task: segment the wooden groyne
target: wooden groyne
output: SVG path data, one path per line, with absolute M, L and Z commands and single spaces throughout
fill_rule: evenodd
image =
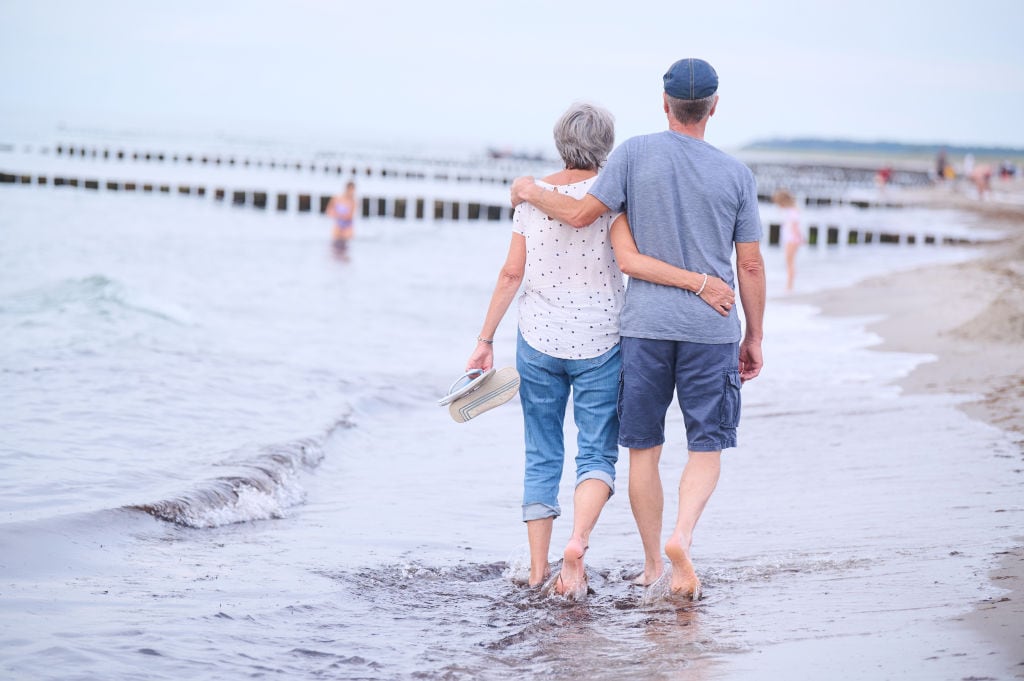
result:
M 261 158 L 233 153 L 195 153 L 63 144 L 15 149 L 13 145 L 0 145 L 0 152 L 13 152 L 32 172 L 0 171 L 0 183 L 82 189 L 93 192 L 183 195 L 265 212 L 321 214 L 342 183 L 352 180 L 360 185 L 358 214 L 365 219 L 382 218 L 401 220 L 506 221 L 513 215 L 506 188 L 519 175 L 534 172 L 543 159 L 511 161 L 396 157 L 301 160 Z M 806 211 L 805 232 L 809 246 L 840 247 L 862 244 L 899 244 L 918 245 L 975 243 L 958 230 L 943 234 L 941 228 L 925 231 L 904 225 L 880 228 L 877 219 L 857 217 L 871 209 L 902 209 L 900 192 L 877 191 L 873 169 L 812 164 L 759 163 L 749 163 L 757 178 L 768 246 L 780 242 L 779 216 L 767 205 L 775 188 L 789 188 L 803 207 L 843 209 L 834 211 Z M 916 187 L 931 184 L 926 172 L 894 170 L 889 179 L 892 187 Z M 134 167 L 144 179 L 120 179 Z
M 202 169 L 252 169 L 357 181 L 368 178 L 398 181 L 487 185 L 497 187 L 508 187 L 516 177 L 557 166 L 559 161 L 536 158 L 527 160 L 424 158 L 408 156 L 391 156 L 378 158 L 320 159 L 270 158 L 224 152 L 188 152 L 59 143 L 52 147 L 53 158 L 150 166 L 173 166 Z M 852 187 L 874 187 L 876 169 L 862 166 L 819 163 L 762 162 L 747 162 L 757 179 L 760 200 L 767 203 L 775 190 L 783 188 L 801 196 L 805 206 L 901 207 L 897 200 L 886 198 L 850 198 L 845 193 Z M 929 185 L 932 181 L 926 171 L 893 168 L 889 182 L 892 187 L 917 187 Z M 41 155 L 50 155 L 51 147 L 39 146 L 31 150 Z
M 854 224 L 842 224 L 809 222 L 805 233 L 807 246 L 851 246 L 861 244 L 952 245 L 967 245 L 980 243 L 979 239 L 973 239 L 960 235 L 941 234 L 932 232 L 900 230 L 894 227 L 881 229 L 858 226 Z M 767 244 L 774 246 L 780 244 L 781 230 L 782 224 L 770 221 L 767 226 Z
M 282 212 L 295 211 L 299 213 L 324 213 L 332 194 L 306 191 L 288 192 L 160 182 L 125 181 L 62 175 L 15 173 L 0 171 L 0 184 L 11 184 L 79 188 L 94 191 L 158 194 L 177 194 L 183 196 L 210 197 L 217 202 L 229 203 L 234 206 Z M 425 195 L 362 195 L 360 203 L 360 215 L 364 218 L 382 217 L 404 220 L 435 220 L 498 221 L 511 219 L 512 209 L 510 204 L 504 205 L 467 200 L 431 198 Z
M 67 144 L 58 144 L 53 147 L 53 155 L 60 158 L 134 163 L 178 165 L 195 167 L 260 169 L 330 176 L 340 176 L 354 179 L 371 177 L 420 181 L 466 183 L 474 183 L 507 186 L 528 167 L 522 163 L 473 162 L 455 159 L 428 159 L 405 157 L 365 160 L 304 160 L 243 156 L 226 153 L 209 153 L 173 152 L 102 147 Z M 49 154 L 49 147 L 39 147 L 39 154 Z

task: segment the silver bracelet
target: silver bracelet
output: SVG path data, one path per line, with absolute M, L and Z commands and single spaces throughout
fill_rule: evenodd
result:
M 708 279 L 708 274 L 704 273 L 704 278 L 702 284 L 699 289 L 694 294 L 699 297 L 702 293 L 706 286 Z
M 489 345 L 493 345 L 494 341 L 494 339 L 485 339 L 481 337 L 477 337 L 478 342 L 482 342 Z

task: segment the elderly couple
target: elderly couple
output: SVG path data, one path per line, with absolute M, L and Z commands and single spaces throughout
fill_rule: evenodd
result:
M 737 445 L 741 384 L 760 373 L 765 281 L 760 245 L 761 228 L 754 177 L 747 167 L 704 141 L 705 125 L 716 110 L 718 77 L 711 65 L 701 59 L 682 59 L 664 74 L 664 106 L 669 130 L 628 139 L 611 153 L 614 139 L 613 118 L 606 110 L 586 104 L 573 105 L 556 123 L 553 137 L 566 168 L 541 180 L 518 178 L 511 189 L 515 209 L 511 244 L 467 369 L 493 367 L 493 334 L 520 287 L 516 361 L 525 425 L 525 472 L 523 510 L 530 550 L 530 586 L 548 583 L 554 592 L 576 599 L 588 592 L 583 558 L 601 510 L 613 492 L 619 444 L 629 449 L 629 498 L 644 550 L 644 568 L 635 583 L 649 586 L 664 574 L 661 547 L 663 492 L 659 471 L 666 412 L 676 392 L 684 418 L 689 454 L 679 485 L 679 507 L 674 529 L 662 547 L 671 564 L 670 594 L 697 600 L 701 587 L 689 554 L 696 524 L 719 479 L 721 450 Z M 578 430 L 573 528 L 559 573 L 550 580 L 548 558 L 553 521 L 560 513 L 558 494 L 564 456 L 563 423 L 570 391 Z M 746 324 L 743 336 L 734 301 L 737 282 Z M 735 248 L 737 273 L 731 264 Z M 622 272 L 630 278 L 624 290 Z

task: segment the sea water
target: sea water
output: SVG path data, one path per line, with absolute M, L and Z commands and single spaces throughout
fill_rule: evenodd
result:
M 861 678 L 959 678 L 988 671 L 990 648 L 953 619 L 996 591 L 985 578 L 993 554 L 1009 543 L 1021 513 L 1015 446 L 1005 433 L 963 416 L 951 395 L 904 395 L 892 382 L 932 356 L 877 352 L 865 318 L 830 318 L 781 294 L 784 270 L 778 247 L 765 247 L 769 283 L 764 373 L 745 387 L 740 446 L 725 453 L 722 479 L 698 527 L 693 554 L 706 591 L 700 603 L 646 602 L 628 579 L 640 569 L 641 551 L 626 498 L 627 456 L 620 458 L 618 489 L 601 516 L 587 556 L 592 594 L 580 605 L 543 597 L 513 583 L 528 561 L 520 509 L 523 437 L 518 399 L 463 425 L 436 404 L 471 352 L 511 234 L 508 222 L 368 219 L 356 221 L 356 238 L 343 258 L 329 247 L 329 223 L 314 214 L 262 212 L 192 197 L 1 185 L 0 206 L 0 666 L 8 679 L 189 678 L 502 679 L 542 677 L 574 679 Z M 977 254 L 961 246 L 863 246 L 802 249 L 797 286 L 803 292 L 853 284 L 868 276 Z M 685 453 L 681 417 L 672 409 L 662 467 L 669 527 Z M 929 211 L 872 212 L 870 220 L 937 222 L 970 233 L 967 216 Z M 561 485 L 565 517 L 554 526 L 553 562 L 569 535 L 572 471 Z M 496 334 L 497 364 L 514 364 L 514 309 Z

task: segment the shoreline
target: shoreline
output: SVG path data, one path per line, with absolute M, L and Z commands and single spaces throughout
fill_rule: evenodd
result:
M 979 256 L 962 263 L 935 265 L 870 279 L 850 287 L 789 298 L 815 305 L 823 316 L 883 316 L 866 327 L 883 339 L 872 350 L 932 354 L 936 359 L 922 363 L 896 383 L 906 392 L 956 394 L 968 398 L 958 407 L 968 415 L 1010 433 L 1017 446 L 1018 461 L 1024 466 L 1024 204 L 1019 201 L 975 201 L 937 189 L 918 193 L 918 200 L 931 206 L 969 210 L 979 215 L 987 227 L 1003 231 L 1006 237 L 980 248 Z M 1014 677 L 1024 677 L 1024 571 L 1024 534 L 1006 538 L 1013 546 L 993 556 L 996 566 L 988 575 L 993 585 L 1010 592 L 975 603 L 972 611 L 956 619 L 981 634 L 988 645 L 1004 656 Z

